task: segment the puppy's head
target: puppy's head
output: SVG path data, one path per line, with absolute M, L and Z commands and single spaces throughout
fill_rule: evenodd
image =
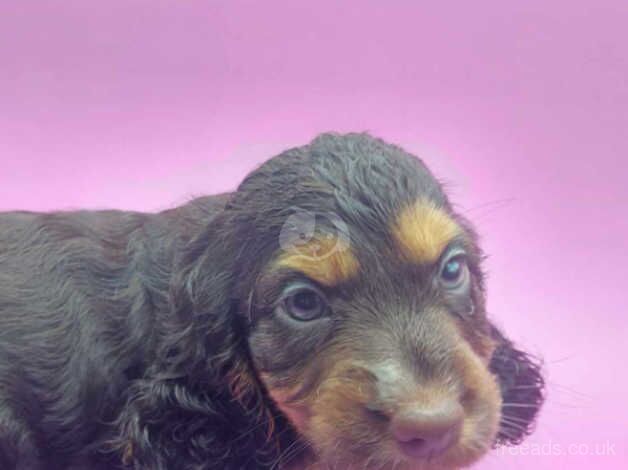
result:
M 480 252 L 475 235 L 468 223 L 453 210 L 442 188 L 420 160 L 391 145 L 365 135 L 323 135 L 306 147 L 290 150 L 267 162 L 244 181 L 228 206 L 236 230 L 230 235 L 237 243 L 238 310 L 246 322 L 248 354 L 256 378 L 299 435 L 300 443 L 284 454 L 286 460 L 303 448 L 308 459 L 336 468 L 448 469 L 470 465 L 498 442 L 517 442 L 528 432 L 542 400 L 542 380 L 537 367 L 494 328 L 486 317 Z

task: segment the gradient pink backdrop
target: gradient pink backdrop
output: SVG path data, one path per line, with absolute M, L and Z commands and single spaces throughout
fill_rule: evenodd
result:
M 158 210 L 183 202 L 191 196 L 233 188 L 250 168 L 288 146 L 303 144 L 323 130 L 367 130 L 420 155 L 450 185 L 453 198 L 477 224 L 488 253 L 490 310 L 516 339 L 545 358 L 549 382 L 549 398 L 536 433 L 528 440 L 554 455 L 530 455 L 532 447 L 494 453 L 476 467 L 483 469 L 627 468 L 628 420 L 628 328 L 625 285 L 628 278 L 627 164 L 628 86 L 628 1 L 429 1 L 212 1 L 52 1 L 4 0 L 0 5 L 0 209 L 120 208 Z M 602 451 L 607 442 L 609 455 L 582 455 Z

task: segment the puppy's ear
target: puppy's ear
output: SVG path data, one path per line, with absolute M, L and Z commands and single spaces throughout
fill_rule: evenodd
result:
M 251 416 L 263 417 L 266 411 L 248 361 L 245 328 L 235 311 L 234 284 L 237 280 L 236 255 L 239 251 L 232 218 L 225 212 L 217 216 L 207 228 L 187 244 L 177 260 L 169 292 L 171 309 L 158 322 L 160 342 L 155 360 L 142 379 L 135 383 L 128 403 L 118 422 L 122 434 L 117 445 L 122 448 L 127 463 L 135 468 L 189 468 L 196 464 L 203 468 L 222 468 L 222 458 L 237 460 L 232 443 L 237 441 L 243 459 L 250 459 L 255 447 L 263 450 L 264 443 L 255 442 L 258 433 L 250 433 L 242 437 L 243 429 L 250 427 Z M 206 459 L 215 462 L 215 466 L 207 466 Z M 264 426 L 259 426 L 260 433 L 268 432 Z
M 236 256 L 238 252 L 235 223 L 227 211 L 217 216 L 205 230 L 188 243 L 177 260 L 169 292 L 171 310 L 164 322 L 164 335 L 159 354 L 162 367 L 170 374 L 185 376 L 191 380 L 219 378 L 226 368 L 235 367 L 244 349 L 242 342 L 244 338 L 243 325 L 235 313 L 237 299 L 233 289 L 238 274 Z
M 497 378 L 500 386 L 503 403 L 500 427 L 496 440 L 496 444 L 503 444 L 516 445 L 532 432 L 537 416 L 544 399 L 544 382 L 539 361 L 528 354 L 516 348 L 496 327 L 491 326 L 491 335 L 497 343 L 497 347 L 491 359 L 490 370 Z

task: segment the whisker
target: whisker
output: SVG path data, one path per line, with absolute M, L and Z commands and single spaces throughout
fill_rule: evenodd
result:
M 301 444 L 300 440 L 296 440 L 290 444 L 287 448 L 281 451 L 279 457 L 275 458 L 270 468 L 272 469 L 275 468 L 279 469 L 279 467 L 274 467 L 280 464 L 282 457 L 287 450 L 297 444 Z M 288 432 L 293 430 L 288 426 L 286 428 L 277 433 L 273 437 L 275 442 L 279 444 L 279 438 Z M 253 454 L 250 459 L 246 463 L 247 465 L 252 462 L 256 458 L 255 454 Z M 273 418 L 281 415 L 281 413 L 276 414 L 278 415 L 273 415 Z M 270 421 L 271 417 L 266 420 Z
M 283 451 L 280 454 L 273 463 L 270 468 L 273 469 L 279 470 L 282 463 L 287 460 L 286 457 L 292 457 L 307 447 L 302 441 L 296 440 L 292 443 Z
M 501 419 L 500 424 L 506 425 L 506 427 L 514 428 L 519 430 L 524 431 L 528 428 L 526 427 L 525 427 L 520 424 L 508 421 L 502 420 Z
M 508 198 L 498 199 L 479 204 L 462 210 L 462 212 L 466 213 L 470 213 L 487 209 L 492 210 L 500 209 L 505 207 L 512 203 L 516 200 L 513 196 Z
M 520 435 L 513 432 L 512 429 L 507 428 L 504 428 L 500 429 L 499 434 L 501 434 L 506 437 L 513 440 L 518 440 L 520 437 Z
M 537 389 L 539 388 L 538 385 L 518 385 L 520 386 L 510 387 L 509 386 L 508 390 L 520 390 L 533 389 Z
M 505 403 L 501 405 L 504 408 L 539 408 L 540 406 L 539 404 L 535 404 L 517 403 Z
M 281 416 L 281 413 L 277 412 L 279 413 L 268 415 L 262 420 L 249 428 L 244 432 L 228 443 L 230 444 L 234 444 L 240 440 L 250 435 L 260 428 L 266 425 L 275 419 Z M 286 430 L 282 431 L 283 432 Z
M 505 414 L 506 415 L 502 415 L 502 419 L 506 419 L 511 421 L 518 422 L 522 423 L 526 425 L 529 423 L 529 420 L 527 420 L 513 416 Z
M 547 384 L 550 388 L 557 389 L 563 392 L 567 392 L 580 397 L 587 399 L 592 399 L 594 398 L 590 395 L 583 393 L 571 388 L 557 383 L 552 381 L 547 381 Z

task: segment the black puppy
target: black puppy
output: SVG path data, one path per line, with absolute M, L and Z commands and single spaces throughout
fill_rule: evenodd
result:
M 441 186 L 421 161 L 400 149 L 364 134 L 322 135 L 306 146 L 285 151 L 249 175 L 234 193 L 196 199 L 184 206 L 156 214 L 110 211 L 50 213 L 9 212 L 0 215 L 0 469 L 307 469 L 454 469 L 471 464 L 495 444 L 519 442 L 529 431 L 542 401 L 543 382 L 537 365 L 503 336 L 486 317 L 480 247 L 468 222 L 454 211 Z

